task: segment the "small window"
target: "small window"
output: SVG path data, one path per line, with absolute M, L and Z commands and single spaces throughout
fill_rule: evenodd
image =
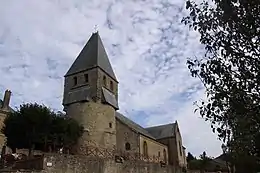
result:
M 167 157 L 166 150 L 164 148 L 163 153 L 164 160 L 166 163 Z
M 130 149 L 131 151 L 131 147 L 130 143 L 127 142 L 125 145 L 125 150 L 129 151 Z
M 144 141 L 143 146 L 143 155 L 146 157 L 148 157 L 148 148 L 147 143 L 148 142 Z
M 112 123 L 110 121 L 109 126 L 111 129 L 112 127 Z
M 73 78 L 74 86 L 78 85 L 77 84 L 77 77 L 75 77 Z
M 106 87 L 107 86 L 106 83 L 107 85 L 106 76 L 103 76 L 103 85 Z
M 160 157 L 160 150 L 158 153 L 158 157 Z
M 113 83 L 114 82 L 110 81 L 110 90 L 113 91 L 114 90 Z
M 85 82 L 88 83 L 89 82 L 89 78 L 88 74 L 84 74 Z

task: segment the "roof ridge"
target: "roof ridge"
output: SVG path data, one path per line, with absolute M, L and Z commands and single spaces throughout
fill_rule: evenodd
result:
M 122 123 L 126 124 L 126 125 L 139 133 L 152 139 L 154 139 L 156 138 L 152 135 L 143 127 L 129 118 L 125 116 L 121 113 L 120 112 L 116 112 L 116 118 L 118 118 Z M 130 124 L 131 123 L 133 124 Z
M 147 129 L 152 128 L 161 127 L 169 125 L 175 125 L 177 123 L 173 122 L 175 123 L 171 123 L 158 125 L 147 127 L 145 128 Z

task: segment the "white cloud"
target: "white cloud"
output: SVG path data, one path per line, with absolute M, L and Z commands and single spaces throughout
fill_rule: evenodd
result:
M 213 156 L 220 154 L 220 146 L 208 125 L 194 114 L 193 101 L 202 97 L 203 90 L 198 80 L 191 78 L 185 63 L 187 57 L 201 54 L 202 50 L 195 33 L 189 32 L 187 27 L 182 25 L 180 21 L 185 14 L 184 1 L 180 0 L 173 2 L 165 0 L 140 1 L 98 0 L 85 2 L 78 0 L 54 0 L 39 1 L 27 0 L 20 2 L 10 0 L 0 2 L 0 70 L 1 74 L 0 87 L 2 93 L 7 87 L 13 91 L 12 105 L 17 106 L 23 102 L 37 102 L 46 104 L 56 109 L 62 109 L 63 76 L 84 45 L 94 29 L 94 25 L 97 25 L 115 71 L 120 83 L 119 95 L 121 112 L 131 117 L 135 117 L 135 120 L 145 126 L 173 122 L 178 119 L 187 150 L 197 155 L 205 150 Z M 145 114 L 135 115 L 141 112 Z M 145 119 L 145 123 L 140 120 Z

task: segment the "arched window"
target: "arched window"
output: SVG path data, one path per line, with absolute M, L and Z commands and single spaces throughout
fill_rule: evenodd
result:
M 77 84 L 77 77 L 75 77 L 77 76 L 73 77 L 74 86 L 78 85 Z
M 166 163 L 167 159 L 167 154 L 165 149 L 164 148 L 163 153 L 164 160 Z
M 130 143 L 127 142 L 125 145 L 125 150 L 129 151 L 130 149 L 131 151 L 131 147 Z
M 106 88 L 107 85 L 106 76 L 103 76 L 103 84 Z
M 147 143 L 148 142 L 144 141 L 143 146 L 143 153 L 145 157 L 148 157 L 148 148 Z

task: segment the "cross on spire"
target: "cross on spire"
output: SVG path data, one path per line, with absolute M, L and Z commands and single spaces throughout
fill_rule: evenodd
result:
M 97 33 L 98 31 L 98 26 L 96 24 L 94 27 L 94 33 Z

